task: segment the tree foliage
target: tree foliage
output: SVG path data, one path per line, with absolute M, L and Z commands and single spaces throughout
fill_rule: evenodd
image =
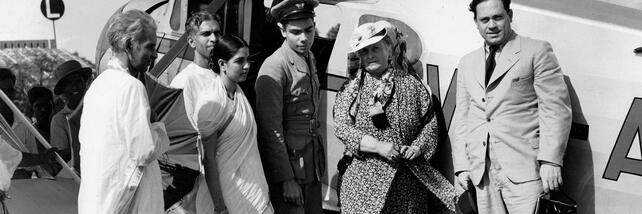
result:
M 53 89 L 58 78 L 54 72 L 57 66 L 69 60 L 77 60 L 85 67 L 94 68 L 94 64 L 90 61 L 79 56 L 78 53 L 71 53 L 65 50 L 61 49 L 31 48 L 14 48 L 10 49 L 0 49 L 0 64 L 12 70 L 16 77 L 14 103 L 18 105 L 21 110 L 29 115 L 27 95 L 28 90 L 36 86 L 43 86 L 53 91 Z M 60 99 L 56 97 L 55 102 L 55 111 L 61 109 L 64 105 Z

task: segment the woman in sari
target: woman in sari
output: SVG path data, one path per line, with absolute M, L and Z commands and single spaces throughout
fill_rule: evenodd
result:
M 249 71 L 249 51 L 247 43 L 235 35 L 226 35 L 219 38 L 211 53 L 211 69 L 218 74 L 214 78 L 209 88 L 201 91 L 195 103 L 193 119 L 196 123 L 202 139 L 202 156 L 206 174 L 205 178 L 208 185 L 219 185 L 226 208 L 225 213 L 274 213 L 269 199 L 267 182 L 263 173 L 262 165 L 258 151 L 256 135 L 256 124 L 251 107 L 243 92 L 238 84 L 246 79 Z M 215 207 L 211 199 L 218 196 L 206 197 L 200 197 L 204 195 L 210 196 L 208 188 L 201 182 L 197 196 L 197 210 L 223 210 Z
M 397 28 L 384 20 L 374 23 L 366 23 L 355 29 L 351 43 L 353 53 L 357 53 L 361 61 L 360 67 L 355 76 L 337 96 L 334 113 L 336 126 L 335 135 L 346 145 L 346 153 L 354 158 L 342 178 L 340 196 L 343 213 L 433 213 L 454 212 L 455 189 L 439 172 L 430 166 L 429 161 L 436 148 L 437 142 L 437 122 L 430 99 L 430 92 L 415 75 L 406 57 L 406 44 Z

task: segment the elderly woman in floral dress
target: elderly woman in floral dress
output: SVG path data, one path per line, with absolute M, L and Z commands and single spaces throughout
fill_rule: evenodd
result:
M 437 142 L 437 121 L 430 101 L 431 93 L 415 75 L 406 56 L 406 44 L 402 35 L 395 26 L 383 20 L 375 23 L 367 23 L 360 26 L 355 30 L 351 44 L 353 53 L 357 53 L 360 59 L 360 67 L 355 76 L 337 96 L 334 113 L 337 126 L 335 134 L 345 145 L 347 154 L 355 158 L 347 168 L 342 178 L 340 195 L 343 213 L 433 213 L 454 212 L 455 192 L 453 186 L 436 170 L 430 166 L 429 161 L 436 148 Z

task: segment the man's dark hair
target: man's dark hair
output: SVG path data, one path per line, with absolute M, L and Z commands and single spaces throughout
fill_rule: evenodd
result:
M 13 112 L 9 106 L 4 102 L 0 100 L 0 116 L 1 116 L 6 120 L 9 125 L 12 125 L 14 121 L 14 116 Z
M 48 88 L 40 86 L 35 86 L 28 91 L 28 99 L 31 105 L 33 105 L 37 100 L 42 99 L 46 99 L 52 102 L 53 102 L 53 96 L 52 92 Z
M 478 4 L 489 0 L 472 0 L 469 6 L 468 10 L 474 13 L 474 18 L 476 18 L 477 14 L 476 8 Z M 511 0 L 501 0 L 504 8 L 507 13 L 508 11 L 509 13 L 510 9 Z
M 219 25 L 221 24 L 220 19 L 216 16 L 207 11 L 200 11 L 193 13 L 188 19 L 185 24 L 185 30 L 188 35 L 191 36 L 198 32 L 200 25 L 205 21 L 216 21 Z
M 0 68 L 0 79 L 11 79 L 13 85 L 16 81 L 16 77 L 9 68 Z

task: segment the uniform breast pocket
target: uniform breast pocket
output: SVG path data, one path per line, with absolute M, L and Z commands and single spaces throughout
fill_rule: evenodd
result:
M 291 92 L 291 95 L 292 101 L 297 101 L 301 99 L 301 98 L 309 93 L 307 89 L 304 87 L 296 87 L 298 88 L 294 88 Z

